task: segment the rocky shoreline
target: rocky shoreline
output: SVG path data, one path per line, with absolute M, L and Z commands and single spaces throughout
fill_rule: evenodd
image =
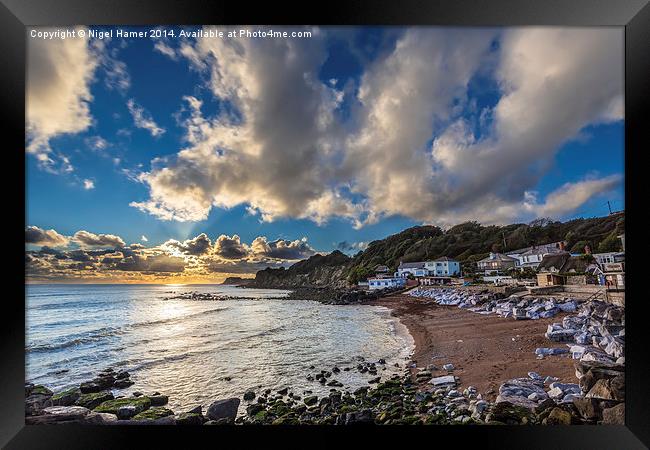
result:
M 130 381 L 127 372 L 115 372 L 111 367 L 104 370 L 94 379 L 75 388 L 55 393 L 41 385 L 26 384 L 26 424 L 151 425 L 338 425 L 373 424 L 379 425 L 428 424 L 524 425 L 537 424 L 621 424 L 624 418 L 624 377 L 620 367 L 596 362 L 575 361 L 576 373 L 582 374 L 580 384 L 569 386 L 531 372 L 528 377 L 510 380 L 502 385 L 496 402 L 487 402 L 475 387 L 457 390 L 458 378 L 453 375 L 454 367 L 449 363 L 443 367 L 449 375 L 433 377 L 429 368 L 419 369 L 413 377 L 408 369 L 403 374 L 384 379 L 379 375 L 369 380 L 368 385 L 349 392 L 334 376 L 342 371 L 357 370 L 374 376 L 386 362 L 381 360 L 376 362 L 361 362 L 355 367 L 333 368 L 307 374 L 306 378 L 331 387 L 329 395 L 319 397 L 306 390 L 299 394 L 287 388 L 278 390 L 246 391 L 241 398 L 216 399 L 204 411 L 203 404 L 184 412 L 175 412 L 166 407 L 169 397 L 158 392 L 147 394 L 135 392 L 129 397 L 113 394 L 112 389 L 120 380 Z M 588 393 L 584 396 L 573 395 L 580 391 Z
M 552 376 L 534 372 L 502 382 L 495 400 L 491 401 L 475 387 L 460 388 L 460 379 L 452 361 L 419 367 L 412 361 L 401 375 L 381 376 L 387 365 L 384 360 L 369 362 L 361 358 L 356 365 L 317 370 L 313 365 L 305 376 L 306 380 L 330 387 L 329 395 L 318 397 L 308 389 L 297 392 L 291 389 L 248 391 L 239 398 L 216 399 L 211 403 L 180 412 L 173 411 L 166 406 L 170 398 L 159 392 L 147 394 L 136 392 L 127 397 L 115 393 L 134 384 L 128 371 L 103 370 L 95 378 L 70 389 L 56 393 L 44 386 L 25 383 L 25 411 L 27 424 L 63 424 L 67 423 L 117 425 L 145 424 L 160 425 L 253 425 L 454 424 L 625 424 L 624 308 L 597 301 L 583 303 L 567 300 L 503 297 L 491 294 L 444 290 L 423 295 L 422 289 L 417 302 L 426 309 L 428 302 L 468 309 L 483 315 L 495 313 L 505 318 L 535 320 L 561 312 L 575 312 L 548 326 L 545 336 L 549 341 L 567 343 L 565 352 L 535 352 L 540 359 L 559 353 L 570 353 L 578 383 L 564 383 Z M 383 291 L 371 292 L 315 288 L 298 288 L 289 297 L 335 304 L 354 304 L 380 298 L 395 292 Z M 344 386 L 337 378 L 338 373 L 352 370 L 370 376 L 366 386 L 356 389 Z

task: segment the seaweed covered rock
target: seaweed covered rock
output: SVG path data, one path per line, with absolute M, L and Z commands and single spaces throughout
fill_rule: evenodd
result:
M 55 406 L 72 406 L 80 397 L 82 395 L 80 390 L 77 388 L 73 388 L 54 394 L 51 398 L 52 404 Z
M 110 400 L 114 399 L 113 394 L 109 391 L 100 391 L 102 392 L 81 394 L 77 400 L 76 399 L 75 405 L 85 407 L 92 410 L 104 402 Z
M 169 416 L 174 414 L 172 410 L 164 407 L 152 407 L 139 413 L 132 417 L 132 420 L 154 420 L 159 419 L 163 417 Z
M 532 424 L 536 423 L 536 418 L 534 413 L 529 408 L 522 406 L 513 404 L 507 401 L 503 401 L 494 405 L 487 415 L 486 420 L 488 422 L 495 421 L 510 425 L 519 425 Z
M 120 398 L 105 401 L 95 408 L 94 409 L 95 412 L 115 414 L 120 419 L 128 419 L 150 408 L 151 402 L 149 398 L 145 396 L 140 397 Z
M 27 390 L 29 393 L 25 400 L 25 413 L 27 416 L 40 414 L 43 409 L 47 407 L 53 406 L 52 400 L 53 392 L 47 388 L 41 385 L 31 385 Z
M 199 413 L 185 412 L 187 413 L 180 413 L 175 416 L 177 426 L 178 425 L 201 425 L 205 422 L 205 418 Z

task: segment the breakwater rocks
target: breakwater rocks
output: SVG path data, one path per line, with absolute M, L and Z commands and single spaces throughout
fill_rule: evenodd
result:
M 387 289 L 372 291 L 368 291 L 352 289 L 337 289 L 327 288 L 305 287 L 294 288 L 294 290 L 284 299 L 305 300 L 310 300 L 317 301 L 324 304 L 333 304 L 337 305 L 356 304 L 377 299 L 383 296 L 394 293 L 399 291 L 392 289 Z
M 594 300 L 581 305 L 577 315 L 569 315 L 563 318 L 562 322 L 549 325 L 545 335 L 549 340 L 566 343 L 573 358 L 583 361 L 597 361 L 607 363 L 624 365 L 625 333 L 625 311 L 623 307 L 609 304 L 598 300 Z
M 519 320 L 534 320 L 553 317 L 561 312 L 575 312 L 578 307 L 578 301 L 571 299 L 559 299 L 551 297 L 537 297 L 512 295 L 506 298 L 504 294 L 489 292 L 474 292 L 458 289 L 424 288 L 420 287 L 410 291 L 409 295 L 416 297 L 431 298 L 436 304 L 455 306 L 480 314 L 497 314 L 503 317 Z
M 201 292 L 195 291 L 179 293 L 172 291 L 166 293 L 171 295 L 162 298 L 162 300 L 178 300 L 201 301 L 213 301 L 236 300 L 252 300 L 259 299 L 256 297 L 248 296 L 234 296 L 218 294 L 207 292 Z M 272 297 L 270 296 L 263 299 L 283 299 L 287 296 L 280 296 Z

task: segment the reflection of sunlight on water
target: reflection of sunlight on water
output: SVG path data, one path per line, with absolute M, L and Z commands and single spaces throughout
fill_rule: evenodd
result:
M 234 396 L 241 397 L 247 389 L 292 387 L 298 395 L 308 388 L 318 395 L 329 392 L 329 387 L 308 382 L 304 379 L 312 364 L 319 369 L 351 367 L 358 365 L 357 355 L 376 362 L 380 357 L 388 360 L 386 375 L 395 370 L 392 366 L 397 361 L 402 366 L 412 347 L 412 340 L 385 308 L 365 306 L 329 306 L 307 301 L 268 300 L 263 296 L 277 296 L 280 292 L 216 286 L 177 286 L 178 292 L 195 290 L 256 297 L 260 300 L 233 300 L 214 302 L 202 302 L 182 300 L 164 300 L 170 284 L 144 287 L 85 288 L 86 296 L 92 297 L 83 311 L 84 317 L 92 318 L 91 329 L 99 329 L 108 325 L 122 331 L 85 345 L 72 346 L 60 352 L 29 354 L 28 377 L 58 389 L 87 380 L 90 375 L 110 365 L 117 369 L 129 369 L 136 384 L 122 393 L 159 391 L 168 395 L 171 409 L 187 409 L 222 398 Z M 48 310 L 31 310 L 41 322 L 62 323 L 61 328 L 47 331 L 64 338 L 74 331 L 59 318 L 47 316 Z M 336 378 L 351 387 L 368 383 L 354 371 L 342 372 Z M 54 371 L 64 367 L 71 370 L 65 375 L 56 375 Z M 42 340 L 52 336 L 42 334 L 33 337 Z M 70 301 L 70 312 L 80 310 Z M 63 362 L 66 358 L 74 360 L 74 365 Z

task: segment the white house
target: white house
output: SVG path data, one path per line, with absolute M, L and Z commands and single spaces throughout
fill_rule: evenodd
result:
M 544 256 L 551 254 L 557 254 L 565 251 L 566 242 L 560 241 L 525 248 L 505 253 L 510 257 L 516 259 L 516 267 L 522 269 L 527 267 L 535 269 L 538 267 Z
M 452 258 L 446 257 L 442 257 L 433 261 L 429 261 L 425 262 L 425 267 L 429 273 L 427 274 L 430 276 L 456 276 L 460 275 L 460 263 Z
M 396 277 L 405 278 L 410 274 L 416 277 L 422 277 L 428 275 L 427 269 L 425 267 L 425 262 L 410 262 L 408 263 L 400 262 L 396 273 Z
M 504 254 L 491 252 L 488 257 L 478 261 L 477 265 L 480 270 L 484 271 L 485 275 L 498 275 L 507 270 L 516 266 L 518 261 L 517 259 Z
M 446 257 L 442 257 L 432 261 L 418 262 L 413 262 L 407 263 L 401 262 L 395 275 L 398 277 L 406 277 L 410 274 L 416 277 L 435 276 L 456 276 L 460 275 L 461 270 L 459 262 L 451 258 Z
M 597 263 L 601 265 L 614 263 L 621 262 L 625 260 L 624 253 L 622 252 L 607 252 L 605 253 L 593 253 L 592 255 L 595 259 Z
M 370 290 L 384 289 L 389 288 L 400 288 L 406 286 L 406 278 L 394 277 L 396 278 L 368 278 L 368 286 Z

